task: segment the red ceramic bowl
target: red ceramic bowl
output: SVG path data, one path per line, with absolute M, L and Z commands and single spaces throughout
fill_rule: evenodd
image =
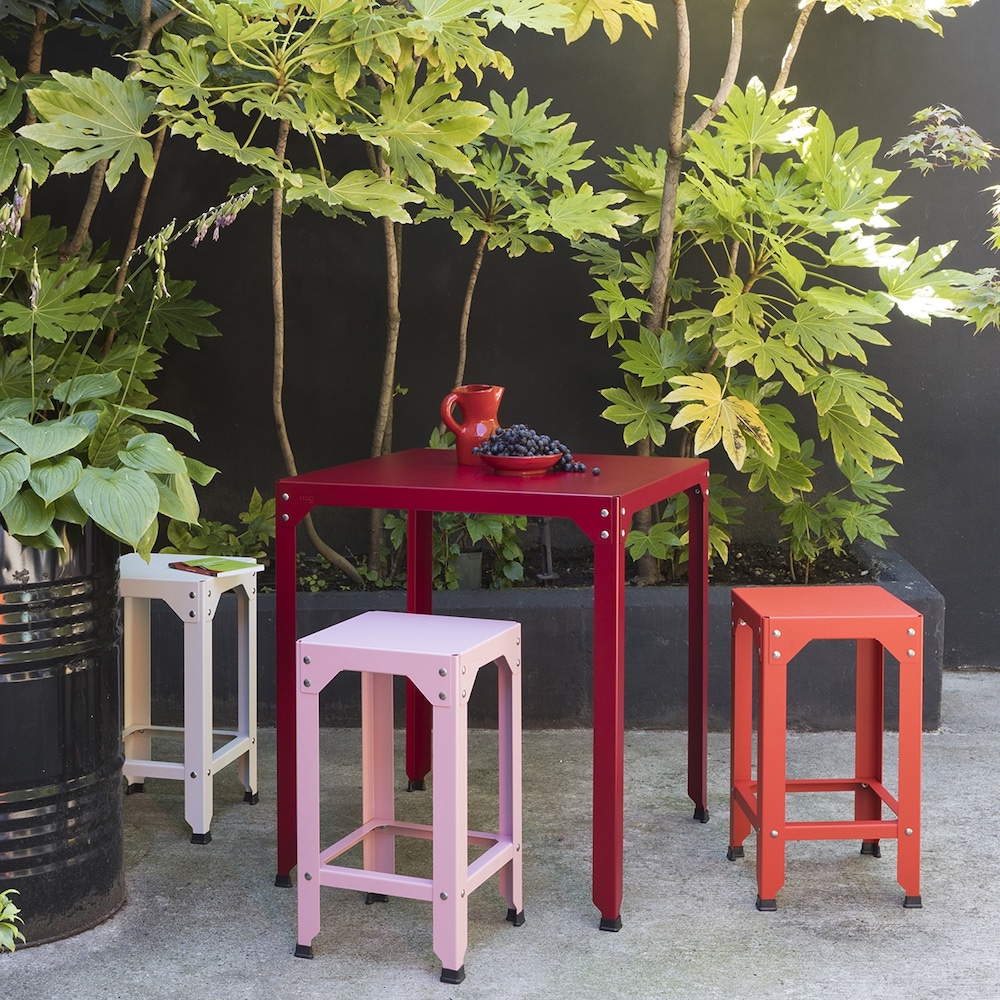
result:
M 529 476 L 545 474 L 551 468 L 561 459 L 562 455 L 558 454 L 535 456 L 509 456 L 479 455 L 480 459 L 498 475 L 521 476 Z

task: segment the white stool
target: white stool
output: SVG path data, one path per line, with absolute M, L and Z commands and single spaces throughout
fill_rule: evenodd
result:
M 521 737 L 520 624 L 513 622 L 390 612 L 368 612 L 304 638 L 297 642 L 297 813 L 298 957 L 313 958 L 312 940 L 320 929 L 320 886 L 366 891 L 373 900 L 390 895 L 433 902 L 433 950 L 442 963 L 441 982 L 461 983 L 465 976 L 469 894 L 499 870 L 500 890 L 508 905 L 507 920 L 516 926 L 523 924 L 521 848 Z M 324 687 L 342 670 L 362 672 L 362 825 L 327 848 L 320 846 L 319 696 Z M 433 706 L 433 826 L 395 821 L 394 798 L 392 676 L 407 676 Z M 479 668 L 495 660 L 498 668 L 499 833 L 485 833 L 468 830 L 468 700 Z M 395 874 L 395 839 L 398 835 L 433 839 L 431 879 Z M 332 861 L 358 843 L 363 843 L 363 868 L 337 866 Z M 487 848 L 470 865 L 469 844 Z
M 257 662 L 256 575 L 264 568 L 247 559 L 245 568 L 210 576 L 170 568 L 169 563 L 198 558 L 194 556 L 152 554 L 148 563 L 134 552 L 119 559 L 119 591 L 124 603 L 124 771 L 128 793 L 142 791 L 144 777 L 184 780 L 185 819 L 192 829 L 191 843 L 208 844 L 211 840 L 214 773 L 238 759 L 239 777 L 245 789 L 245 802 L 257 803 Z M 184 624 L 184 724 L 181 728 L 150 725 L 150 600 L 164 600 Z M 235 589 L 238 600 L 238 730 L 216 730 L 213 726 L 212 622 L 222 593 Z M 152 759 L 151 736 L 183 736 L 183 763 Z M 227 740 L 214 750 L 215 739 Z

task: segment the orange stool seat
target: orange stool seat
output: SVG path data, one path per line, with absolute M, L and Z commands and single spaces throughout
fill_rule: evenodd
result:
M 743 843 L 752 829 L 757 831 L 756 873 L 758 910 L 776 910 L 776 896 L 785 879 L 785 845 L 788 841 L 861 839 L 862 853 L 878 856 L 880 839 L 897 839 L 897 879 L 904 891 L 904 907 L 920 908 L 920 817 L 922 713 L 922 616 L 879 586 L 745 587 L 732 590 L 732 673 L 730 861 L 743 856 Z M 856 640 L 856 699 L 855 774 L 846 778 L 787 779 L 786 770 L 787 665 L 810 641 L 833 639 Z M 898 775 L 895 797 L 883 785 L 885 652 L 899 661 Z M 794 822 L 786 820 L 786 795 L 795 792 L 854 792 L 854 819 Z M 756 777 L 752 772 L 755 663 L 757 679 L 757 734 Z

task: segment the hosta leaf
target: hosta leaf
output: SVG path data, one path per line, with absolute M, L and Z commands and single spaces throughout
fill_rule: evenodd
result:
M 55 399 L 65 402 L 72 406 L 81 401 L 103 398 L 113 398 L 121 388 L 122 384 L 117 372 L 110 371 L 100 374 L 94 374 L 82 375 L 56 386 L 53 390 L 52 394 Z
M 0 460 L 0 508 L 4 507 L 11 502 L 26 480 L 30 471 L 30 464 L 26 456 L 20 453 L 5 454 Z
M 53 518 L 53 513 L 36 494 L 29 489 L 23 489 L 6 504 L 0 507 L 0 511 L 8 531 L 15 536 L 38 536 L 43 534 L 50 528 Z
M 141 84 L 133 78 L 122 80 L 95 66 L 89 78 L 52 70 L 53 81 L 30 91 L 29 97 L 42 123 L 24 126 L 20 133 L 50 148 L 69 151 L 55 164 L 54 171 L 65 173 L 81 173 L 103 159 L 109 159 L 105 180 L 109 190 L 113 190 L 122 176 L 137 158 L 144 174 L 151 177 L 154 167 L 152 146 L 143 133 L 143 127 L 155 107 L 155 93 L 145 92 Z
M 67 420 L 50 420 L 37 424 L 31 424 L 26 420 L 18 418 L 7 418 L 0 421 L 0 433 L 15 443 L 28 457 L 32 464 L 69 451 L 86 439 L 87 433 L 85 429 Z
M 131 438 L 125 448 L 119 451 L 118 458 L 124 466 L 152 473 L 171 474 L 178 473 L 187 474 L 187 469 L 183 457 L 164 436 L 156 433 L 137 434 Z
M 212 480 L 219 470 L 200 461 L 186 456 L 184 456 L 184 460 L 187 474 L 194 482 L 201 486 L 207 486 Z
M 82 475 L 83 467 L 79 459 L 74 456 L 64 455 L 54 461 L 47 461 L 34 464 L 28 477 L 28 481 L 35 492 L 46 504 L 51 504 L 59 498 L 69 493 L 76 487 Z
M 159 497 L 159 512 L 170 519 L 181 521 L 190 524 L 197 524 L 199 516 L 199 505 L 190 481 L 186 475 L 175 475 L 170 477 L 170 485 L 165 484 L 159 476 L 155 479 Z
M 143 472 L 128 468 L 115 470 L 87 467 L 74 493 L 83 509 L 96 524 L 115 537 L 136 548 L 156 517 L 159 507 L 159 493 L 151 477 Z

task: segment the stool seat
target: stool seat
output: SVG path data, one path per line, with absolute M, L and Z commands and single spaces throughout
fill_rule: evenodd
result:
M 184 815 L 192 830 L 191 843 L 208 844 L 211 840 L 214 774 L 236 760 L 247 803 L 257 803 L 257 645 L 256 576 L 264 568 L 251 559 L 237 560 L 246 566 L 210 576 L 171 567 L 170 563 L 196 561 L 199 557 L 190 555 L 152 554 L 148 562 L 134 552 L 119 559 L 119 591 L 124 607 L 123 667 L 125 775 L 128 794 L 143 791 L 145 777 L 184 780 Z M 150 687 L 150 602 L 162 599 L 183 624 L 184 727 L 159 726 L 151 724 Z M 237 598 L 237 729 L 213 728 L 213 621 L 222 593 L 235 590 Z M 183 760 L 179 762 L 152 758 L 152 736 L 183 739 Z
M 878 856 L 880 839 L 897 839 L 897 878 L 905 894 L 905 907 L 920 907 L 920 827 L 923 642 L 922 615 L 879 586 L 743 587 L 732 591 L 732 675 L 730 861 L 743 856 L 743 842 L 753 828 L 757 833 L 757 909 L 776 910 L 776 894 L 784 883 L 785 843 L 795 840 L 861 839 L 863 854 Z M 786 773 L 787 667 L 811 640 L 852 639 L 856 644 L 856 698 L 855 775 L 789 780 Z M 855 801 L 852 819 L 795 822 L 786 820 L 786 794 L 795 792 L 852 792 Z M 897 790 L 895 796 L 883 785 L 885 661 L 886 652 L 899 663 L 899 701 Z M 752 767 L 753 695 L 755 672 L 757 681 L 757 741 L 756 776 Z
M 501 892 L 507 903 L 507 919 L 516 926 L 523 924 L 521 849 L 521 630 L 517 622 L 390 612 L 368 612 L 300 639 L 296 645 L 298 928 L 296 957 L 313 958 L 312 942 L 320 929 L 320 886 L 331 886 L 367 892 L 369 900 L 396 896 L 432 902 L 433 948 L 442 964 L 441 982 L 458 983 L 464 979 L 469 894 L 499 871 Z M 320 823 L 319 695 L 325 686 L 343 670 L 362 674 L 362 825 L 327 848 L 322 846 Z M 395 821 L 392 676 L 407 677 L 432 705 L 433 825 Z M 494 661 L 498 666 L 499 822 L 496 834 L 468 830 L 468 704 L 479 669 Z M 432 839 L 432 878 L 419 878 L 395 872 L 395 839 L 398 835 Z M 363 868 L 334 864 L 334 860 L 358 843 L 363 844 Z M 470 864 L 469 845 L 485 848 Z

